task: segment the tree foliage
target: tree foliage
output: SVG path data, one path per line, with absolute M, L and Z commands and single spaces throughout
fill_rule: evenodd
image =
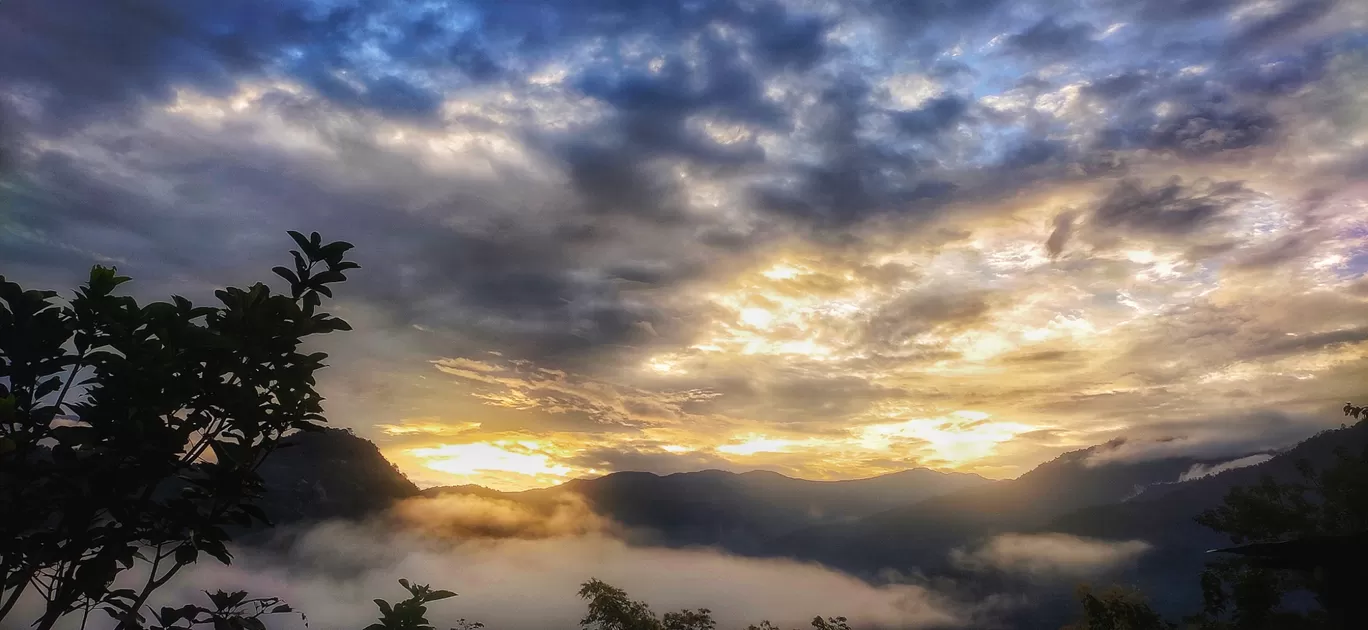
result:
M 666 613 L 663 617 L 658 617 L 645 602 L 631 599 L 625 591 L 597 579 L 592 579 L 582 585 L 578 595 L 587 601 L 588 612 L 578 625 L 586 630 L 715 630 L 717 626 L 709 610 L 704 608 Z M 845 617 L 814 617 L 810 626 L 817 630 L 851 630 Z M 758 625 L 750 625 L 746 630 L 782 630 L 768 621 L 763 621 Z
M 1162 618 L 1138 591 L 1117 586 L 1096 593 L 1089 586 L 1081 586 L 1078 592 L 1078 597 L 1083 609 L 1083 621 L 1067 626 L 1064 630 L 1169 630 L 1176 627 Z
M 353 245 L 290 232 L 299 248 L 291 252 L 294 265 L 272 270 L 290 283 L 287 293 L 274 293 L 265 284 L 216 291 L 217 306 L 198 306 L 183 297 L 144 305 L 115 291 L 128 280 L 111 268 L 94 266 L 87 282 L 65 301 L 52 291 L 27 290 L 0 276 L 0 515 L 0 620 L 5 620 L 23 592 L 35 592 L 45 606 L 34 627 L 48 630 L 64 615 L 98 609 L 119 620 L 120 628 L 142 627 L 147 597 L 184 567 L 206 556 L 229 563 L 227 527 L 266 522 L 255 502 L 262 490 L 256 470 L 288 434 L 311 429 L 324 420 L 314 377 L 327 355 L 302 349 L 309 337 L 351 329 L 346 322 L 320 309 L 323 301 L 357 264 L 344 258 Z M 116 576 L 138 563 L 147 565 L 147 579 L 135 588 L 109 590 Z M 168 612 L 178 623 L 223 613 L 218 607 Z
M 435 590 L 427 585 L 411 584 L 407 579 L 399 579 L 400 585 L 409 592 L 410 598 L 393 605 L 382 599 L 374 600 L 381 613 L 377 622 L 368 626 L 363 630 L 436 630 L 426 619 L 428 603 L 456 597 L 456 593 L 444 590 Z M 469 623 L 463 619 L 458 622 L 459 630 L 476 630 L 484 627 L 482 623 Z

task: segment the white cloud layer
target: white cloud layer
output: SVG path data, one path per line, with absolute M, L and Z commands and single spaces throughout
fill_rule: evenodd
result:
M 1056 533 L 1030 534 L 1009 533 L 995 536 L 980 547 L 972 550 L 956 549 L 951 551 L 950 558 L 957 566 L 976 571 L 993 570 L 1039 577 L 1082 577 L 1100 574 L 1131 562 L 1150 549 L 1151 545 L 1141 540 L 1118 541 L 1101 540 Z

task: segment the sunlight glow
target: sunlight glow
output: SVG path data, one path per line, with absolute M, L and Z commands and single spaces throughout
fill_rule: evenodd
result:
M 896 447 L 899 441 L 918 440 L 928 442 L 931 449 L 939 458 L 956 465 L 968 463 L 991 454 L 999 444 L 1007 441 L 1020 434 L 1037 428 L 1029 425 L 1012 422 L 988 422 L 989 414 L 977 411 L 957 411 L 945 417 L 912 419 L 905 421 L 865 426 L 858 432 L 861 447 L 876 449 L 887 449 Z
M 790 447 L 800 443 L 793 440 L 770 438 L 759 436 L 755 436 L 741 443 L 731 444 L 720 446 L 715 449 L 719 452 L 735 455 L 750 456 L 758 453 L 777 452 L 784 452 Z
M 541 446 L 535 441 L 514 442 L 501 440 L 489 443 L 449 444 L 428 448 L 416 448 L 409 451 L 413 456 L 423 459 L 426 467 L 437 471 L 458 475 L 471 475 L 489 471 L 510 472 L 533 476 L 566 477 L 573 469 L 560 464 L 553 464 L 547 454 L 534 451 Z

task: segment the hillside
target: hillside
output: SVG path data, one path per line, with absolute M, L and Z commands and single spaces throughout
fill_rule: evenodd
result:
M 284 447 L 266 460 L 259 471 L 265 483 L 266 492 L 261 505 L 271 521 L 281 524 L 337 518 L 357 518 L 383 511 L 396 501 L 419 495 L 419 489 L 382 455 L 376 445 L 343 429 L 328 428 L 321 431 L 297 434 L 286 439 Z
M 1194 465 L 1213 463 L 1184 457 L 1131 463 L 1093 463 L 1091 458 L 1121 444 L 1117 442 L 1070 452 L 1041 465 L 1018 478 L 962 490 L 884 511 L 854 522 L 812 527 L 778 539 L 766 551 L 771 554 L 800 557 L 867 574 L 886 568 L 937 570 L 945 568 L 946 551 L 998 532 L 1037 530 L 1060 516 L 1090 506 L 1114 504 L 1155 483 L 1175 481 Z
M 1142 539 L 1154 545 L 1154 549 L 1143 557 L 1127 577 L 1148 592 L 1160 608 L 1178 611 L 1191 609 L 1197 602 L 1196 576 L 1207 559 L 1205 550 L 1230 544 L 1228 539 L 1197 524 L 1194 520 L 1202 511 L 1220 504 L 1232 488 L 1254 485 L 1266 476 L 1281 482 L 1301 480 L 1297 467 L 1299 461 L 1306 460 L 1317 469 L 1323 469 L 1334 461 L 1335 450 L 1341 448 L 1354 452 L 1368 447 L 1368 420 L 1346 428 L 1319 433 L 1263 463 L 1181 483 L 1157 486 L 1126 502 L 1094 506 L 1063 515 L 1041 528 L 1045 530 L 1109 539 Z

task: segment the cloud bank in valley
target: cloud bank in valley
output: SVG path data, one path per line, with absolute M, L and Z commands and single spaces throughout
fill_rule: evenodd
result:
M 533 539 L 473 539 L 455 543 L 418 535 L 389 532 L 382 536 L 364 526 L 329 524 L 307 531 L 285 558 L 242 550 L 232 567 L 200 564 L 157 596 L 167 602 L 193 601 L 202 588 L 246 589 L 256 593 L 277 595 L 308 615 L 312 627 L 351 627 L 376 614 L 371 598 L 399 599 L 402 593 L 396 582 L 400 577 L 457 591 L 458 598 L 432 606 L 430 618 L 437 627 L 450 627 L 458 618 L 481 622 L 496 630 L 536 630 L 573 626 L 584 613 L 584 603 L 575 595 L 580 584 L 593 576 L 627 590 L 633 598 L 646 601 L 659 613 L 680 608 L 711 608 L 721 628 L 741 628 L 766 618 L 786 628 L 803 628 L 816 615 L 846 616 L 861 628 L 907 628 L 958 627 L 968 616 L 967 609 L 916 584 L 875 586 L 821 566 L 792 561 L 739 558 L 709 549 L 671 550 L 630 546 L 617 539 L 599 534 Z
M 1152 547 L 1141 540 L 1115 541 L 1102 540 L 1057 533 L 1024 534 L 1020 533 L 1006 533 L 994 536 L 977 548 L 952 550 L 950 556 L 953 563 L 962 568 L 978 571 L 992 570 L 1044 578 L 1077 578 L 1093 576 L 1126 566 Z

